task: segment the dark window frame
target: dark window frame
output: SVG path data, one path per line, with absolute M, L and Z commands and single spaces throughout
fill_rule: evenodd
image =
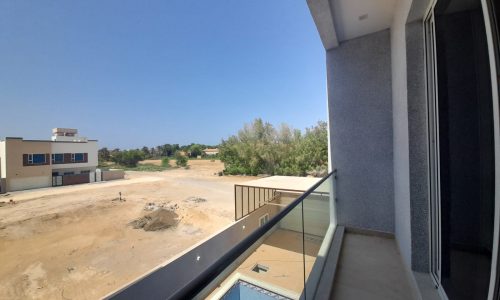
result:
M 43 153 L 30 153 L 28 154 L 27 155 L 27 166 L 48 165 L 49 163 L 47 159 L 47 154 Z M 43 160 L 39 159 L 43 157 Z

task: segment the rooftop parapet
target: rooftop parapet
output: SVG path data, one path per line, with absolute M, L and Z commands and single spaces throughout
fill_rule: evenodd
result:
M 78 130 L 77 129 L 65 128 L 53 128 L 52 131 L 52 135 L 55 136 L 75 136 L 78 134 Z
M 86 142 L 89 140 L 85 137 L 82 137 L 78 136 L 78 131 L 77 129 L 65 128 L 53 128 L 52 131 L 52 141 L 77 142 Z

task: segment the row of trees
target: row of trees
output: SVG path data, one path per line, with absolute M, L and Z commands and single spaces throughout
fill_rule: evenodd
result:
M 108 161 L 111 161 L 121 165 L 130 167 L 137 165 L 137 162 L 147 159 L 159 159 L 165 157 L 177 157 L 182 154 L 189 157 L 194 157 L 203 156 L 203 149 L 215 147 L 218 146 L 214 146 L 199 144 L 192 144 L 180 146 L 177 144 L 166 144 L 150 148 L 146 146 L 139 149 L 126 150 L 114 149 L 110 150 L 106 147 L 99 149 L 98 155 L 100 163 Z
M 118 148 L 110 150 L 106 147 L 102 148 L 98 151 L 98 158 L 100 163 L 111 161 L 121 165 L 131 167 L 136 166 L 139 161 L 147 159 L 159 159 L 163 157 L 172 157 L 177 158 L 181 156 L 196 157 L 203 155 L 203 149 L 214 147 L 209 145 L 197 144 L 192 143 L 188 145 L 179 146 L 179 144 L 165 144 L 150 148 L 146 146 L 139 149 L 125 150 L 118 149 Z M 183 159 L 179 159 L 182 161 L 182 165 L 186 164 Z
M 225 163 L 225 172 L 229 174 L 241 174 L 256 175 L 260 174 L 305 176 L 306 175 L 322 176 L 327 173 L 328 157 L 328 142 L 327 123 L 319 121 L 316 126 L 306 129 L 304 133 L 283 123 L 279 128 L 275 128 L 270 123 L 264 122 L 259 118 L 250 124 L 246 124 L 238 133 L 223 141 L 219 148 L 221 161 Z
M 238 134 L 231 136 L 219 146 L 219 157 L 225 165 L 225 173 L 230 174 L 238 174 L 257 175 L 261 174 L 306 176 L 304 175 L 322 176 L 326 174 L 328 162 L 328 142 L 327 123 L 321 121 L 311 128 L 307 128 L 304 132 L 292 128 L 286 124 L 282 124 L 277 128 L 259 118 L 255 120 L 250 124 L 245 124 Z M 146 146 L 140 149 L 126 150 L 103 148 L 99 150 L 99 162 L 111 161 L 124 166 L 131 167 L 136 166 L 140 160 L 170 157 L 175 157 L 177 166 L 187 166 L 187 156 L 196 157 L 203 154 L 202 150 L 213 146 L 198 144 L 193 144 L 181 146 L 177 144 L 165 144 L 150 148 Z
M 203 155 L 203 149 L 210 148 L 216 148 L 217 146 L 206 145 L 202 144 L 198 144 L 192 143 L 192 144 L 180 146 L 179 144 L 165 144 L 150 148 L 146 146 L 139 149 L 132 149 L 143 153 L 145 159 L 158 159 L 162 157 L 173 157 L 176 152 L 180 151 L 186 153 L 190 157 L 195 157 Z M 105 147 L 99 150 L 99 158 L 103 161 L 109 161 L 112 156 L 115 156 L 118 152 L 122 152 L 125 150 L 115 149 L 110 150 Z

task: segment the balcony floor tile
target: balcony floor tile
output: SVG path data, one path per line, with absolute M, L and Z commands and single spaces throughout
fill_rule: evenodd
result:
M 333 294 L 331 298 L 336 300 L 365 299 L 406 299 L 413 299 L 413 292 L 401 257 L 399 253 L 394 239 L 353 233 L 346 233 L 344 237 L 339 263 L 333 289 Z

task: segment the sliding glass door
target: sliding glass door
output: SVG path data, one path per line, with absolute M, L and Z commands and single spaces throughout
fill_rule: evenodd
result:
M 429 162 L 431 225 L 431 270 L 436 282 L 449 299 L 487 299 L 489 291 L 493 246 L 495 210 L 495 161 L 493 104 L 490 65 L 484 19 L 480 0 L 438 0 L 430 11 L 425 21 L 428 101 Z

